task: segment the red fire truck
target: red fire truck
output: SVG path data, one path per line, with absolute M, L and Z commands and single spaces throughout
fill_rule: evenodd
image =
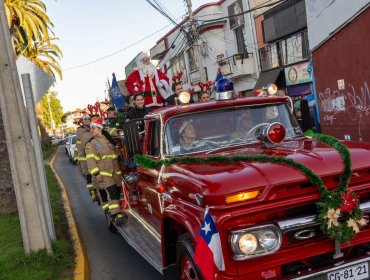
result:
M 258 160 L 261 156 L 289 159 L 306 167 L 320 178 L 329 192 L 337 189 L 343 170 L 343 160 L 337 150 L 325 143 L 304 135 L 292 113 L 290 100 L 286 97 L 255 97 L 235 99 L 231 92 L 216 96 L 216 100 L 205 103 L 185 104 L 167 107 L 153 112 L 145 117 L 145 133 L 138 132 L 138 126 L 129 124 L 124 126 L 125 144 L 130 162 L 126 163 L 123 185 L 122 207 L 129 217 L 127 222 L 119 227 L 108 221 L 111 230 L 116 230 L 151 264 L 162 273 L 175 268 L 177 279 L 204 279 L 194 260 L 194 252 L 199 238 L 206 209 L 213 218 L 219 234 L 224 268 L 215 270 L 215 279 L 326 279 L 331 280 L 354 279 L 369 279 L 370 243 L 370 229 L 363 221 L 349 242 L 337 242 L 325 234 L 316 204 L 322 197 L 317 186 L 293 166 Z M 370 143 L 342 142 L 348 149 L 352 163 L 352 175 L 347 188 L 357 194 L 357 205 L 366 221 L 370 211 Z M 328 222 L 333 227 L 342 220 L 339 214 Z M 248 156 L 255 157 L 255 161 L 242 161 Z M 139 154 L 141 160 L 134 162 L 133 157 Z M 213 162 L 205 160 L 213 157 Z M 223 160 L 231 157 L 233 161 Z

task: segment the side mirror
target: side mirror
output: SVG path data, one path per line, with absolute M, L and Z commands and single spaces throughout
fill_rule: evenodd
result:
M 291 97 L 289 96 L 285 96 L 287 97 L 288 97 L 288 98 L 290 102 L 290 104 L 288 106 L 292 114 L 294 111 L 294 107 L 293 102 Z

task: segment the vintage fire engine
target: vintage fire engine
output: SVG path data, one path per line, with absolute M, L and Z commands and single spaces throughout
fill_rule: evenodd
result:
M 255 97 L 234 99 L 234 92 L 217 93 L 216 100 L 209 102 L 167 107 L 153 112 L 145 118 L 145 132 L 141 135 L 137 125 L 127 124 L 123 129 L 128 156 L 132 161 L 126 162 L 122 196 L 122 205 L 129 217 L 124 225 L 117 227 L 109 221 L 111 230 L 116 230 L 152 265 L 163 274 L 170 269 L 177 268 L 177 279 L 203 279 L 193 257 L 206 207 L 212 216 L 219 232 L 225 269 L 216 272 L 215 279 L 326 279 L 331 280 L 354 279 L 369 279 L 370 243 L 370 231 L 368 225 L 362 221 L 354 237 L 348 242 L 337 242 L 323 232 L 316 203 L 322 198 L 317 187 L 298 170 L 290 166 L 273 162 L 260 162 L 258 156 L 286 158 L 302 164 L 321 178 L 328 191 L 336 190 L 343 170 L 343 161 L 336 149 L 313 138 L 304 136 L 291 111 L 291 103 L 287 97 Z M 358 206 L 366 222 L 370 211 L 370 144 L 346 141 L 342 143 L 348 147 L 352 164 L 352 175 L 347 188 L 358 195 Z M 255 156 L 255 161 L 236 160 L 228 163 L 221 158 Z M 138 154 L 146 160 L 134 163 L 133 157 Z M 332 227 L 341 220 L 339 215 L 330 222 Z M 217 156 L 219 161 L 207 162 L 203 159 Z M 190 124 L 192 132 L 184 136 L 185 131 Z M 174 163 L 158 164 L 165 159 Z M 243 124 L 245 115 L 249 120 L 249 124 Z M 184 160 L 193 158 L 198 160 Z

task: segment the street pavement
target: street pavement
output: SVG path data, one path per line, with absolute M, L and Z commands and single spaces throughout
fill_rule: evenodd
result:
M 64 146 L 60 146 L 58 150 L 58 155 L 54 165 L 55 169 L 62 180 L 67 190 L 72 209 L 84 248 L 88 259 L 91 280 L 118 280 L 125 279 L 136 280 L 151 279 L 149 280 L 163 279 L 160 273 L 156 270 L 148 263 L 131 247 L 126 242 L 121 235 L 111 233 L 106 226 L 105 216 L 99 206 L 92 202 L 85 186 L 85 181 L 81 173 L 78 165 L 74 165 L 70 163 L 64 149 Z

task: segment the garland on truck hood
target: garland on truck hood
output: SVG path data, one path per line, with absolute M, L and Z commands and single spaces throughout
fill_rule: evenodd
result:
M 187 156 L 179 157 L 173 157 L 157 161 L 144 156 L 138 155 L 135 156 L 135 162 L 144 167 L 152 169 L 158 168 L 164 165 L 169 165 L 179 163 L 233 163 L 242 161 L 246 162 L 275 163 L 291 167 L 300 171 L 303 175 L 307 177 L 311 184 L 317 186 L 321 199 L 317 202 L 318 212 L 318 218 L 321 224 L 321 228 L 328 237 L 343 242 L 348 242 L 360 231 L 360 227 L 366 225 L 368 221 L 363 218 L 362 213 L 359 207 L 358 198 L 355 193 L 348 189 L 348 185 L 351 177 L 351 160 L 348 148 L 333 137 L 321 134 L 313 134 L 312 136 L 320 142 L 326 143 L 337 150 L 341 157 L 344 167 L 339 182 L 338 186 L 334 191 L 329 191 L 325 186 L 321 178 L 309 168 L 303 164 L 286 157 L 261 155 L 251 156 L 223 156 L 191 157 Z

